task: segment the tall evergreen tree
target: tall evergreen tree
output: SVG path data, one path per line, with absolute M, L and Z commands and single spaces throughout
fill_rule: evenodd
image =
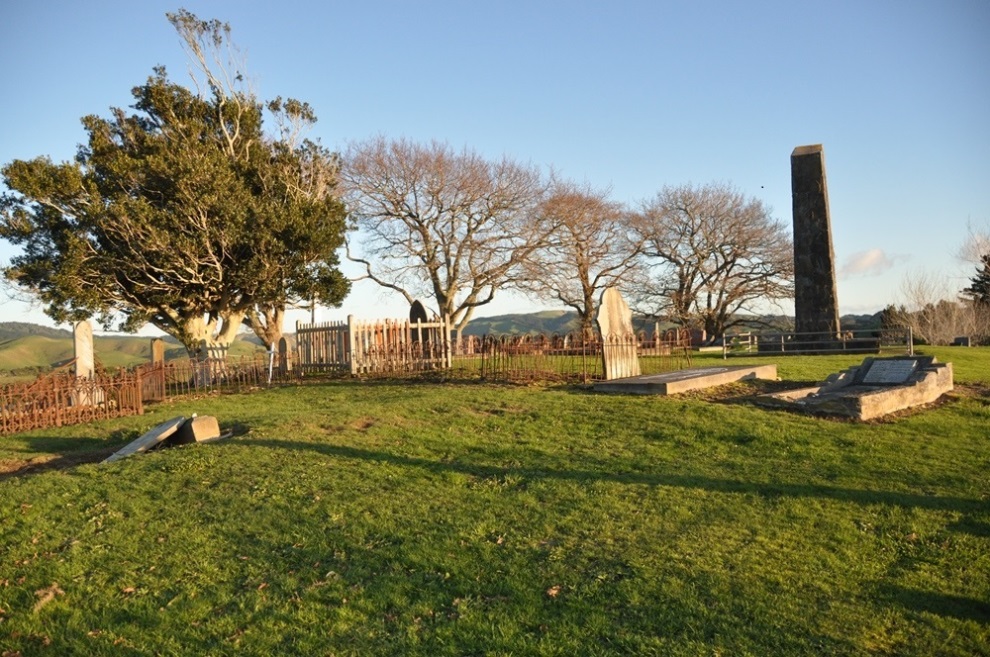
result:
M 968 288 L 964 289 L 964 293 L 970 296 L 975 300 L 981 303 L 990 304 L 990 253 L 981 256 L 981 266 L 977 268 L 977 272 L 971 280 L 971 284 Z
M 218 21 L 202 21 L 185 11 L 168 15 L 206 79 L 198 93 L 170 81 L 162 66 L 134 91 L 133 115 L 115 107 L 110 118 L 87 116 L 81 120 L 89 138 L 73 162 L 55 163 L 46 157 L 8 163 L 2 170 L 3 181 L 11 191 L 0 197 L 0 236 L 25 249 L 2 273 L 11 281 L 37 295 L 57 322 L 96 317 L 108 328 L 118 321 L 122 330 L 136 330 L 147 322 L 182 341 L 192 353 L 203 339 L 229 343 L 243 324 L 251 328 L 267 345 L 279 340 L 285 307 L 295 299 L 318 299 L 326 305 L 339 305 L 350 287 L 337 265 L 346 225 L 346 211 L 337 194 L 338 158 L 317 143 L 299 139 L 300 131 L 316 120 L 308 104 L 279 98 L 264 104 L 240 87 L 241 76 L 211 69 L 209 51 L 229 43 L 229 26 Z M 266 112 L 279 124 L 277 134 L 265 133 L 262 122 Z

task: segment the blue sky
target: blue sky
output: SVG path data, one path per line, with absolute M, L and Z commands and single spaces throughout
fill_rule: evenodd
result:
M 990 2 L 985 0 L 814 2 L 432 2 L 185 2 L 93 0 L 83 3 L 36 0 L 5 3 L 0 24 L 0 163 L 42 155 L 66 161 L 85 138 L 79 117 L 131 104 L 130 89 L 144 81 L 156 64 L 165 64 L 174 80 L 187 82 L 185 55 L 164 13 L 183 6 L 199 16 L 229 21 L 260 97 L 290 96 L 309 101 L 321 119 L 311 134 L 333 149 L 380 134 L 425 141 L 434 139 L 555 169 L 566 178 L 612 189 L 614 199 L 636 206 L 668 184 L 726 182 L 774 207 L 774 216 L 791 225 L 789 155 L 795 146 L 822 142 L 825 149 L 841 312 L 868 313 L 899 300 L 904 277 L 921 270 L 944 276 L 952 289 L 962 289 L 974 270 L 955 257 L 971 225 L 990 227 Z M 401 299 L 359 285 L 340 310 L 321 309 L 318 320 L 406 315 Z M 9 299 L 0 290 L 0 321 L 46 321 L 40 310 Z M 478 315 L 534 310 L 536 303 L 504 294 Z M 17 251 L 0 240 L 0 262 L 8 262 Z

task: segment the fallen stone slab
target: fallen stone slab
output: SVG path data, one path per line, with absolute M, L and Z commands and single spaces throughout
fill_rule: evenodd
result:
M 139 453 L 143 453 L 156 447 L 173 435 L 187 419 L 182 416 L 168 420 L 154 427 L 140 437 L 119 450 L 106 459 L 101 463 L 108 463 Z
M 658 374 L 630 377 L 593 383 L 593 391 L 600 392 L 651 395 L 670 395 L 752 379 L 763 379 L 774 380 L 778 377 L 776 364 L 753 366 L 735 366 L 692 368 Z

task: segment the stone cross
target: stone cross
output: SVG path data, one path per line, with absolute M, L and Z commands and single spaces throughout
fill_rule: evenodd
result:
M 818 144 L 796 147 L 791 154 L 795 289 L 795 332 L 800 333 L 818 333 L 825 339 L 835 339 L 840 331 L 834 262 L 823 146 Z
M 602 293 L 596 321 L 602 336 L 603 344 L 602 352 L 604 373 L 607 380 L 641 375 L 637 354 L 637 343 L 632 323 L 632 313 L 629 307 L 617 289 L 609 287 Z

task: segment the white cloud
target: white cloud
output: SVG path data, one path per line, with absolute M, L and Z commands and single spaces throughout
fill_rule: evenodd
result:
M 839 277 L 866 276 L 877 276 L 892 268 L 898 260 L 902 260 L 904 256 L 889 256 L 881 249 L 875 248 L 865 251 L 855 253 L 847 257 L 839 272 Z

